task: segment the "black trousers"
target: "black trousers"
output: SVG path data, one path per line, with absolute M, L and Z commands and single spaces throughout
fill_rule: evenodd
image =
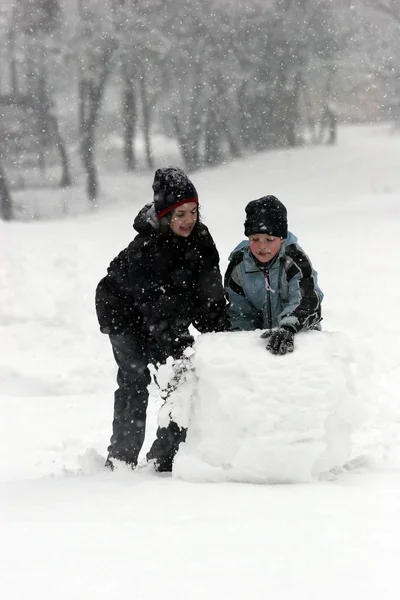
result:
M 151 383 L 151 378 L 148 364 L 163 362 L 163 355 L 156 347 L 154 343 L 150 345 L 149 341 L 133 334 L 109 335 L 115 359 L 118 366 L 117 380 L 118 388 L 114 395 L 114 414 L 111 439 L 108 449 L 109 457 L 118 459 L 132 465 L 136 465 L 140 451 L 144 443 L 148 402 L 148 393 L 147 386 Z M 147 456 L 147 460 L 154 460 L 159 471 L 172 471 L 172 463 L 180 442 L 186 438 L 186 430 L 181 429 L 177 424 L 171 421 L 167 428 L 158 428 L 156 438 Z

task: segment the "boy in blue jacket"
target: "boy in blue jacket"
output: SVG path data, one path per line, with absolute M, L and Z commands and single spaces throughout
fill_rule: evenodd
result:
M 231 330 L 245 330 L 268 329 L 262 336 L 268 340 L 267 349 L 274 354 L 285 354 L 294 350 L 294 335 L 300 331 L 320 328 L 322 294 L 317 282 L 317 276 L 308 257 L 297 243 L 297 238 L 288 229 L 286 208 L 275 196 L 269 195 L 250 202 L 246 207 L 245 234 L 248 238 L 237 246 L 229 257 L 229 263 L 225 276 L 225 288 L 229 303 L 228 312 Z

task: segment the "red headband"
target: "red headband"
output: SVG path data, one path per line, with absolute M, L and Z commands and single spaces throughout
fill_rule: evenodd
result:
M 194 198 L 187 198 L 180 200 L 176 202 L 170 206 L 164 209 L 159 213 L 157 214 L 157 218 L 160 219 L 164 216 L 178 207 L 184 204 L 192 202 L 196 203 L 198 206 L 199 202 L 197 197 L 192 197 Z

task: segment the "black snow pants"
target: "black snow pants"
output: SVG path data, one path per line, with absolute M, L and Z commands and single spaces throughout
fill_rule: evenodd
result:
M 139 454 L 145 440 L 146 418 L 148 402 L 148 392 L 147 388 L 151 380 L 148 364 L 153 363 L 163 362 L 163 357 L 156 349 L 154 343 L 150 345 L 149 341 L 135 334 L 128 333 L 121 335 L 109 335 L 115 359 L 118 366 L 117 381 L 118 387 L 114 396 L 114 414 L 112 435 L 108 449 L 109 457 L 121 460 L 133 466 L 137 464 Z M 177 424 L 171 421 L 167 428 L 157 428 L 157 436 L 147 456 L 147 460 L 154 460 L 156 468 L 160 471 L 171 471 L 173 459 L 178 449 L 179 444 L 186 437 L 186 430 L 181 429 Z

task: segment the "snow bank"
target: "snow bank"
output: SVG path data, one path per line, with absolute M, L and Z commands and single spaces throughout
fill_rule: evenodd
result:
M 187 425 L 188 400 L 191 390 L 190 423 L 186 444 L 182 444 L 174 463 L 174 477 L 194 481 L 236 481 L 260 483 L 284 483 L 309 481 L 334 466 L 343 464 L 350 457 L 350 440 L 353 429 L 360 423 L 361 413 L 354 385 L 354 366 L 348 341 L 343 334 L 312 332 L 296 336 L 296 348 L 294 354 L 283 356 L 273 356 L 265 350 L 265 341 L 259 338 L 260 331 L 202 335 L 196 344 L 193 360 L 196 375 L 191 373 L 181 389 L 171 396 L 170 403 L 174 415 L 182 425 Z M 177 407 L 181 405 L 181 420 Z M 166 410 L 161 411 L 161 421 Z

